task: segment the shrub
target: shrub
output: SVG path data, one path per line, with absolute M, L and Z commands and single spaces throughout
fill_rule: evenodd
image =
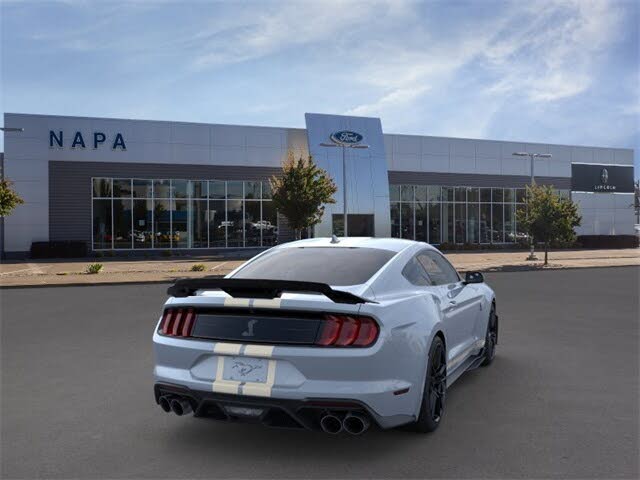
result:
M 103 265 L 98 263 L 94 263 L 87 266 L 86 273 L 89 274 L 97 274 L 103 269 Z
M 191 266 L 191 271 L 196 272 L 204 271 L 206 268 L 204 264 L 195 264 Z

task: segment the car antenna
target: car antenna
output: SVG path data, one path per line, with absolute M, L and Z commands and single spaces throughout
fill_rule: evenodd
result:
M 339 238 L 334 234 L 333 234 L 331 238 L 331 244 L 336 244 L 340 242 Z

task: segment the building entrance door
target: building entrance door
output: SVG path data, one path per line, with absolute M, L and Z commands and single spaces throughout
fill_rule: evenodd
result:
M 374 228 L 374 215 L 370 214 L 348 214 L 347 223 L 348 236 L 367 237 L 372 237 L 375 235 Z M 333 233 L 338 236 L 344 236 L 343 214 L 335 214 L 332 216 L 333 228 Z

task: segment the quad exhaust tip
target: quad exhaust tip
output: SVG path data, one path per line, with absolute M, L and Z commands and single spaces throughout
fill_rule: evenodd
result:
M 164 412 L 168 413 L 172 411 L 171 404 L 171 397 L 169 396 L 161 396 L 158 403 Z
M 192 408 L 190 403 L 186 399 L 176 398 L 171 401 L 171 409 L 173 413 L 179 416 L 186 415 L 192 412 Z
M 336 416 L 331 414 L 327 414 L 322 417 L 320 421 L 320 425 L 322 429 L 325 433 L 332 434 L 338 434 L 342 431 L 343 427 L 343 423 L 340 418 Z
M 361 415 L 357 414 L 349 413 L 345 417 L 342 423 L 345 431 L 350 434 L 355 435 L 361 435 L 369 428 L 370 424 L 369 420 L 365 417 Z
M 346 432 L 352 435 L 360 435 L 367 431 L 370 426 L 370 422 L 367 417 L 357 413 L 348 412 L 343 419 L 336 415 L 330 413 L 323 416 L 320 420 L 321 429 L 326 433 L 334 435 L 338 434 L 344 430 Z
M 166 413 L 172 412 L 177 415 L 180 416 L 186 415 L 192 412 L 193 410 L 190 403 L 187 399 L 166 395 L 159 398 L 158 402 L 163 411 L 168 412 Z

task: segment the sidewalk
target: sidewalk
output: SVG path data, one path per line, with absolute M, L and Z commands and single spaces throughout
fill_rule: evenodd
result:
M 214 259 L 210 257 L 182 257 L 150 260 L 142 259 L 108 259 L 104 258 L 73 260 L 33 260 L 17 261 L 0 264 L 0 286 L 5 287 L 27 286 L 120 283 L 173 282 L 176 278 L 197 278 L 209 275 L 224 276 L 246 260 L 234 259 Z M 487 251 L 483 252 L 454 252 L 445 254 L 458 270 L 462 272 L 471 270 L 490 271 L 529 270 L 543 268 L 542 264 L 543 252 L 536 252 L 541 261 L 534 262 L 526 261 L 527 251 Z M 640 266 L 640 249 L 618 249 L 616 250 L 566 250 L 549 252 L 549 265 L 544 269 L 599 267 L 624 266 Z M 85 270 L 90 263 L 101 263 L 104 267 L 99 274 L 86 274 Z M 200 272 L 192 272 L 191 267 L 196 264 L 205 265 L 205 270 Z

